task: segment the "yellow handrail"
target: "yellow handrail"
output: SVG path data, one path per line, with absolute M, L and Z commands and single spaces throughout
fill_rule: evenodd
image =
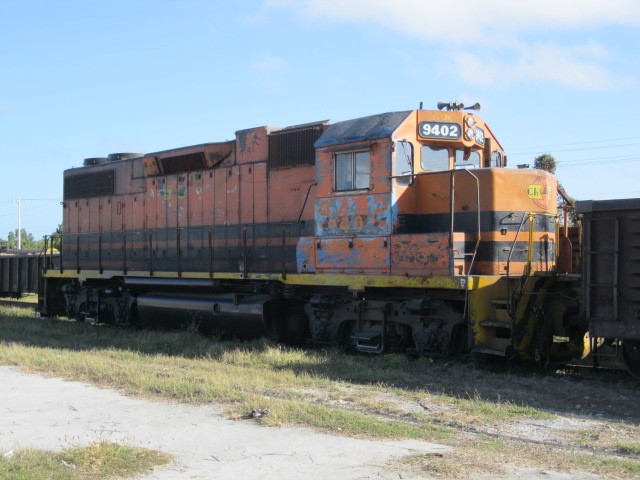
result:
M 556 271 L 558 267 L 559 251 L 559 239 L 560 235 L 559 228 L 558 215 L 550 213 L 528 212 L 529 224 L 528 249 L 527 256 L 527 264 L 525 272 L 527 276 L 531 273 L 531 268 L 533 253 L 534 227 L 534 221 L 536 216 L 551 217 L 555 219 L 555 237 L 554 241 L 555 245 L 555 257 L 554 268 Z

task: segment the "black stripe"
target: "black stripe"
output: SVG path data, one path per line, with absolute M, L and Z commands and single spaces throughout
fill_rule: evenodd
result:
M 403 234 L 449 232 L 451 228 L 451 213 L 439 213 L 437 214 L 398 214 L 394 233 Z M 519 229 L 526 212 L 501 211 L 481 211 L 480 216 L 480 230 L 483 232 L 504 230 L 515 233 Z M 471 211 L 456 212 L 454 216 L 454 232 L 462 232 L 473 233 L 478 231 L 478 220 L 477 212 Z M 534 220 L 534 232 L 555 232 L 555 218 L 546 216 L 536 216 Z M 526 218 L 521 231 L 528 231 L 529 227 Z
M 513 242 L 505 241 L 494 242 L 488 241 L 482 242 L 481 240 L 478 250 L 475 261 L 480 262 L 501 262 L 506 263 L 513 248 L 511 255 L 511 262 L 526 262 L 528 259 L 528 241 L 516 242 L 514 247 Z M 550 241 L 535 241 L 532 246 L 533 247 L 532 262 L 555 263 L 555 243 Z M 457 258 L 465 253 L 473 253 L 476 241 L 468 241 L 466 242 L 454 242 L 454 248 L 457 252 L 453 255 Z M 466 259 L 471 261 L 471 256 L 467 256 Z
M 226 247 L 216 247 L 210 252 L 208 247 L 182 247 L 179 262 L 177 250 L 174 244 L 173 248 L 165 249 L 159 248 L 154 250 L 153 260 L 150 261 L 148 248 L 128 248 L 126 254 L 126 268 L 130 271 L 145 271 L 149 270 L 171 272 L 175 271 L 208 272 L 210 267 L 210 253 L 213 254 L 213 272 L 244 272 L 244 247 L 237 245 L 230 245 Z M 282 256 L 285 255 L 286 270 L 291 273 L 296 271 L 296 245 L 290 245 L 284 247 L 278 246 L 247 246 L 247 273 L 282 273 Z M 85 249 L 81 249 L 79 259 L 76 255 L 75 247 L 71 250 L 65 250 L 62 257 L 63 269 L 76 271 L 78 264 L 81 270 L 97 270 L 101 267 L 105 270 L 124 270 L 125 259 L 122 249 L 115 248 L 102 251 L 101 258 L 96 244 Z

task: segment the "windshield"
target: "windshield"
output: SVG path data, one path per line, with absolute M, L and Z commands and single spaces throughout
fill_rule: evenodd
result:
M 464 150 L 455 150 L 455 156 L 454 167 L 455 169 L 466 168 L 480 168 L 480 163 L 481 159 L 478 151 L 473 151 L 469 152 L 469 156 L 465 161 Z
M 427 145 L 423 145 L 421 149 L 421 166 L 423 170 L 431 171 L 446 170 L 450 170 L 450 165 L 449 150 L 446 148 Z

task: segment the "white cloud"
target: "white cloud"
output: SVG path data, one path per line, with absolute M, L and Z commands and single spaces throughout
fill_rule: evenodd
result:
M 537 0 L 533 3 L 514 0 L 458 0 L 452 2 L 424 0 L 265 0 L 270 7 L 291 9 L 308 18 L 325 18 L 335 20 L 374 23 L 429 40 L 463 43 L 470 41 L 488 43 L 507 41 L 514 33 L 534 30 L 561 28 L 583 28 L 615 24 L 640 26 L 640 1 L 632 0 Z
M 589 43 L 581 46 L 563 47 L 551 44 L 539 44 L 528 47 L 521 46 L 516 51 L 516 60 L 510 62 L 472 53 L 467 51 L 456 51 L 453 56 L 453 68 L 456 74 L 468 83 L 483 86 L 497 86 L 517 82 L 551 82 L 567 86 L 588 90 L 597 90 L 610 88 L 621 82 L 597 62 L 606 57 L 606 51 L 597 43 Z
M 606 89 L 623 81 L 614 77 L 603 65 L 608 55 L 607 50 L 603 45 L 593 42 L 577 46 L 569 46 L 550 43 L 525 45 L 523 37 L 535 33 L 538 38 L 551 38 L 554 33 L 616 25 L 640 26 L 640 0 L 537 0 L 533 3 L 514 0 L 458 0 L 452 2 L 422 0 L 264 0 L 270 8 L 289 9 L 306 18 L 374 24 L 400 32 L 412 37 L 443 44 L 454 61 L 454 71 L 471 84 L 485 85 L 523 80 L 547 81 L 583 89 Z M 483 48 L 482 58 L 472 52 Z

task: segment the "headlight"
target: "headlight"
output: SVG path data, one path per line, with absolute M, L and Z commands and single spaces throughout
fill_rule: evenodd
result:
M 465 122 L 468 127 L 472 127 L 474 126 L 476 122 L 473 116 L 468 116 L 465 121 Z
M 468 140 L 470 140 L 474 138 L 475 136 L 475 130 L 472 128 L 467 128 L 465 131 L 465 138 Z

